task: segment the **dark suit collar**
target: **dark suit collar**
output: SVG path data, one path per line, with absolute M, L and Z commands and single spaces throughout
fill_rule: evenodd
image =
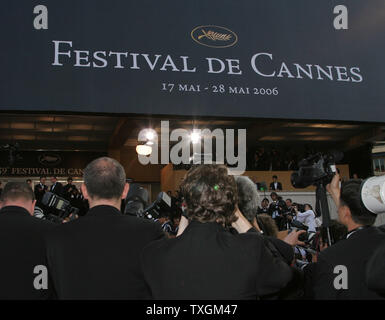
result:
M 92 208 L 88 211 L 87 215 L 94 216 L 107 216 L 120 215 L 122 214 L 121 211 L 120 211 L 114 207 L 109 205 L 99 205 Z
M 15 206 L 5 206 L 0 210 L 0 214 L 4 214 L 19 215 L 27 216 L 31 217 L 30 213 L 24 208 L 23 207 Z
M 360 227 L 349 232 L 347 236 L 347 240 L 362 236 L 363 235 L 373 232 L 376 228 L 372 226 L 362 226 L 364 227 Z

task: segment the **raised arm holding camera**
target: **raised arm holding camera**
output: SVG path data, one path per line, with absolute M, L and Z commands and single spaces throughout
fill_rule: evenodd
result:
M 336 174 L 327 188 L 337 206 L 339 221 L 348 228 L 348 233 L 346 239 L 342 240 L 321 252 L 318 258 L 318 262 L 314 264 L 312 275 L 312 294 L 315 299 L 381 299 L 385 298 L 369 288 L 365 280 L 366 263 L 373 251 L 379 244 L 385 240 L 385 234 L 373 225 L 377 216 L 366 208 L 361 198 L 361 194 L 362 180 L 351 180 L 344 183 L 340 189 L 339 185 L 340 177 Z
M 294 207 L 295 212 L 296 216 L 296 220 L 302 223 L 308 227 L 308 231 L 311 232 L 316 232 L 316 227 L 317 227 L 315 219 L 316 219 L 315 214 L 310 204 L 305 204 L 304 206 L 304 210 L 303 212 L 299 211 L 297 206 Z

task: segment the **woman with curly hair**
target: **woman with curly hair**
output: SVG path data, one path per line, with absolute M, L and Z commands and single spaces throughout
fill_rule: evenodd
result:
M 292 271 L 288 265 L 271 255 L 264 245 L 262 237 L 257 233 L 248 231 L 253 229 L 251 224 L 240 212 L 237 207 L 237 187 L 233 176 L 229 175 L 226 167 L 222 165 L 199 165 L 190 169 L 181 185 L 181 190 L 187 206 L 184 219 L 187 226 L 181 235 L 173 239 L 165 239 L 153 242 L 144 249 L 142 256 L 142 265 L 145 278 L 155 299 L 254 299 L 260 296 L 277 292 L 289 282 L 292 276 Z M 230 225 L 237 230 L 239 234 L 232 234 L 226 230 Z

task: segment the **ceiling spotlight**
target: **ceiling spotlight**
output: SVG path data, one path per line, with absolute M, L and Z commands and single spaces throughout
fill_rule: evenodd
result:
M 195 130 L 193 130 L 190 136 L 191 142 L 194 144 L 198 143 L 201 139 L 201 135 L 199 131 Z
M 148 145 L 144 144 L 146 145 L 137 145 L 136 148 L 136 152 L 139 154 L 137 155 L 147 156 L 151 154 L 152 152 L 152 147 Z
M 156 136 L 156 132 L 152 129 L 148 129 L 146 133 L 146 135 L 145 135 L 147 140 L 154 140 L 155 136 Z

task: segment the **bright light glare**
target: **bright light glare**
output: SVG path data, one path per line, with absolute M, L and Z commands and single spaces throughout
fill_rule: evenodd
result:
M 198 143 L 201 139 L 201 137 L 200 132 L 199 132 L 195 130 L 191 133 L 190 138 L 192 143 L 194 144 Z
M 147 156 L 151 154 L 152 152 L 152 147 L 148 145 L 137 145 L 136 150 L 136 152 L 140 155 Z
M 153 140 L 155 138 L 155 134 L 154 130 L 150 129 L 148 129 L 146 133 L 146 139 L 151 140 Z

